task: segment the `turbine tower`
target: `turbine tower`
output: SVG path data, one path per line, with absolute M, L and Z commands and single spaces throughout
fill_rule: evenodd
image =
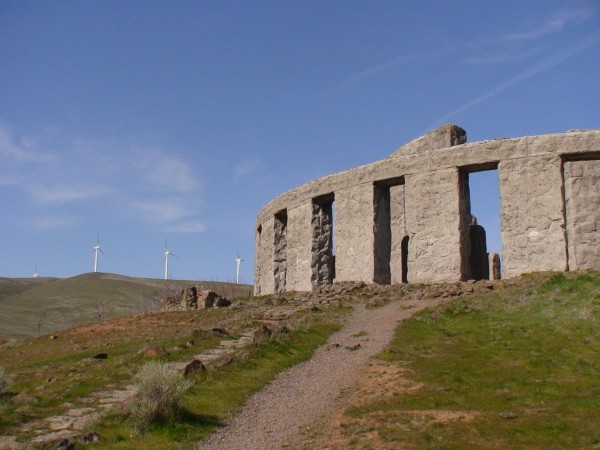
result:
M 98 264 L 98 254 L 99 252 L 103 254 L 104 255 L 99 243 L 99 236 L 98 234 L 97 243 L 93 248 L 94 258 L 94 272 L 97 272 Z
M 235 259 L 236 263 L 236 284 L 239 284 L 239 280 L 240 264 L 244 260 L 240 258 L 239 253 L 240 252 L 237 252 L 237 256 L 239 256 Z
M 164 279 L 168 281 L 168 263 L 169 255 L 171 255 L 177 257 L 174 253 L 170 252 L 168 248 L 167 242 L 165 239 L 165 249 L 163 261 L 165 262 Z

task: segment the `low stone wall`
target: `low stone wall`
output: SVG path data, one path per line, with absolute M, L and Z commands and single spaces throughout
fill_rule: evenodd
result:
M 256 225 L 255 294 L 264 294 L 294 290 L 310 290 L 333 281 L 363 281 L 367 283 L 433 282 L 465 280 L 480 276 L 481 267 L 472 265 L 475 259 L 485 260 L 480 248 L 472 243 L 470 200 L 468 174 L 479 170 L 498 169 L 500 185 L 503 277 L 512 277 L 528 271 L 600 268 L 600 130 L 586 130 L 546 135 L 466 143 L 466 132 L 456 125 L 446 125 L 396 150 L 386 159 L 314 180 L 274 199 L 259 212 Z

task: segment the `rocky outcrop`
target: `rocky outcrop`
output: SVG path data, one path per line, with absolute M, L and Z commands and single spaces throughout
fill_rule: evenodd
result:
M 216 291 L 199 289 L 195 286 L 189 286 L 181 291 L 180 296 L 167 297 L 162 300 L 162 311 L 186 311 L 218 307 L 218 308 L 231 306 L 231 301 L 222 296 L 218 293 Z

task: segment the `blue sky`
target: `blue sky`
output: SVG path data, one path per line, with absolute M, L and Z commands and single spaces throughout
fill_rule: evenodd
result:
M 174 2 L 140 1 L 2 1 L 0 7 L 0 276 L 31 276 L 37 263 L 39 275 L 66 277 L 91 271 L 97 232 L 104 252 L 99 263 L 101 271 L 147 277 L 162 277 L 164 242 L 179 257 L 170 261 L 172 278 L 234 280 L 236 251 L 244 258 L 242 280 L 251 283 L 255 218 L 259 209 L 275 196 L 314 178 L 383 158 L 403 144 L 444 123 L 456 123 L 467 130 L 469 141 L 600 127 L 600 4 L 596 1 L 304 1 Z M 472 178 L 473 210 L 490 235 L 490 248 L 499 251 L 497 180 L 493 173 Z

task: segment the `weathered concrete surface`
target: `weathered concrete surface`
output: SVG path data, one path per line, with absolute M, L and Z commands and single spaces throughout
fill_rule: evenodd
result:
M 567 261 L 564 224 L 562 188 L 561 159 L 557 156 L 550 157 L 543 156 L 501 161 L 498 167 L 500 187 L 504 277 L 513 277 L 533 270 L 540 271 L 563 271 L 567 269 Z
M 312 255 L 312 240 L 313 236 L 312 227 L 312 200 L 309 200 L 298 206 L 288 211 L 287 253 L 288 257 L 287 280 L 287 291 L 308 291 L 312 290 L 311 277 L 312 271 L 311 267 Z
M 450 124 L 446 124 L 416 139 L 401 147 L 388 157 L 398 157 L 435 149 L 445 148 L 466 143 L 467 139 L 466 131 L 458 126 Z
M 453 168 L 443 170 L 414 175 L 406 176 L 406 219 L 410 240 L 408 258 L 410 281 L 419 283 L 452 280 L 456 281 L 461 279 L 460 235 L 459 230 L 460 225 L 459 204 L 458 169 Z
M 356 281 L 373 282 L 374 266 L 373 252 L 374 244 L 373 221 L 373 184 L 367 183 L 336 191 L 336 227 L 335 232 L 336 238 L 335 242 L 336 264 L 336 281 Z
M 257 227 L 255 237 L 255 272 L 254 279 L 256 295 L 263 295 L 263 293 L 272 293 L 275 291 L 274 286 L 274 250 L 273 246 L 274 240 L 274 217 L 270 217 Z
M 596 218 L 589 216 L 590 202 L 597 198 L 595 175 L 563 177 L 563 163 L 566 171 L 579 165 L 569 163 L 600 154 L 600 129 L 507 139 L 499 139 L 466 144 L 459 127 L 446 126 L 410 143 L 383 160 L 327 176 L 303 185 L 276 198 L 259 211 L 256 227 L 262 229 L 256 245 L 255 290 L 266 295 L 282 285 L 281 274 L 284 267 L 277 267 L 272 233 L 274 229 L 273 217 L 282 209 L 289 212 L 288 242 L 293 241 L 285 260 L 286 280 L 285 289 L 309 290 L 313 288 L 313 240 L 314 236 L 312 200 L 324 195 L 335 195 L 336 215 L 334 230 L 336 281 L 377 282 L 375 259 L 379 258 L 378 267 L 387 267 L 380 255 L 389 255 L 389 278 L 394 282 L 402 282 L 402 239 L 408 235 L 408 282 L 454 281 L 471 278 L 469 223 L 470 208 L 461 177 L 473 171 L 498 168 L 500 181 L 504 276 L 511 277 L 527 271 L 598 267 L 597 244 Z M 405 184 L 389 185 L 389 225 L 391 238 L 377 241 L 386 248 L 376 248 L 376 187 L 386 180 L 405 179 Z M 589 223 L 581 227 L 577 217 L 589 217 Z M 590 200 L 579 201 L 583 190 Z M 573 235 L 573 243 L 568 243 L 568 235 Z M 278 274 L 277 284 L 274 275 L 276 270 Z
M 570 270 L 576 270 L 591 269 L 600 267 L 600 159 L 593 160 L 567 161 L 564 164 L 565 196 L 568 244 L 568 261 Z

